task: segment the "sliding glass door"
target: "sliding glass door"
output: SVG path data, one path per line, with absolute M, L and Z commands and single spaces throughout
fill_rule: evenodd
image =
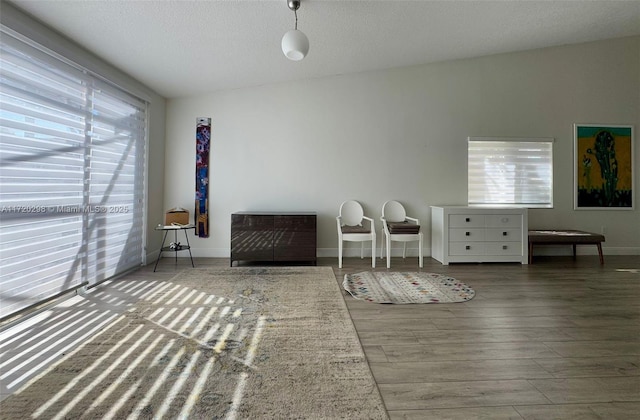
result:
M 84 284 L 92 285 L 141 264 L 143 260 L 146 126 L 147 122 L 147 103 L 60 56 L 3 27 L 0 50 L 0 319 L 53 296 Z

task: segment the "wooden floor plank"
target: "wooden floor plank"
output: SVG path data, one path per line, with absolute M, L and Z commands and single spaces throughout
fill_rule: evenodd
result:
M 583 378 L 549 379 L 530 379 L 529 383 L 546 396 L 551 401 L 556 404 L 600 402 L 604 403 L 611 402 L 636 402 L 640 401 L 640 378 L 637 376 L 629 377 L 605 377 Z
M 553 374 L 533 360 L 514 359 L 510 360 L 478 360 L 426 362 L 407 362 L 369 363 L 378 383 L 408 383 L 454 381 L 464 381 L 470 379 L 485 381 L 492 380 L 544 378 L 554 378 Z
M 553 419 L 576 420 L 604 420 L 587 405 L 572 404 L 562 405 L 557 405 L 516 406 L 515 409 L 525 420 L 546 420 Z
M 637 419 L 640 412 L 640 403 L 607 403 L 603 404 L 581 404 L 521 406 L 513 407 L 525 420 L 547 420 L 552 419 L 575 420 L 628 420 Z
M 547 404 L 551 401 L 547 397 L 526 380 L 501 380 L 499 381 L 469 381 L 378 384 L 388 410 L 400 410 L 490 406 L 501 406 L 519 404 L 527 405 L 532 404 Z
M 485 407 L 463 408 L 443 409 L 421 410 L 395 410 L 389 412 L 391 420 L 522 420 L 522 416 L 512 407 L 507 406 L 505 407 Z
M 543 343 L 531 342 L 507 342 L 503 343 L 466 343 L 423 345 L 383 345 L 382 348 L 387 358 L 391 362 L 449 361 L 454 360 L 471 360 L 494 359 L 503 360 L 559 357 L 561 356 Z
M 605 357 L 627 355 L 640 355 L 640 342 L 634 341 L 609 340 L 607 341 L 586 341 L 548 342 L 544 344 L 563 357 L 571 358 L 578 357 Z
M 622 376 L 636 376 L 640 381 L 640 356 L 618 356 L 616 357 L 601 357 L 571 358 L 535 359 L 536 363 L 556 378 L 589 377 Z
M 531 342 L 566 341 L 573 341 L 575 338 L 559 329 L 553 328 L 519 328 L 513 329 L 502 328 L 498 329 L 458 330 L 443 330 L 419 332 L 412 332 L 420 344 L 436 344 L 469 343 L 512 342 L 526 341 Z

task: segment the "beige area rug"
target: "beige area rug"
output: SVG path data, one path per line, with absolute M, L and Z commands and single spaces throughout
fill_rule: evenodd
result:
M 170 281 L 157 284 L 128 310 L 79 347 L 67 354 L 51 368 L 0 403 L 0 416 L 5 419 L 33 418 L 42 419 L 151 418 L 230 419 L 382 419 L 388 418 L 331 267 L 240 268 L 188 269 Z

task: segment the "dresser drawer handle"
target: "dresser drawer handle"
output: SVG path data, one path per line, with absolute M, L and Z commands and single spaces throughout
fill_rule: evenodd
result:
M 465 248 L 466 250 L 470 250 L 472 248 L 468 245 L 466 245 Z
M 507 236 L 507 232 L 506 231 L 502 233 L 504 235 L 502 236 Z
M 503 245 L 502 248 L 504 250 L 506 250 L 508 248 L 507 245 Z
M 465 217 L 465 222 L 470 222 L 471 220 L 471 219 L 467 217 L 466 219 Z
M 470 236 L 470 232 L 465 232 L 465 236 Z

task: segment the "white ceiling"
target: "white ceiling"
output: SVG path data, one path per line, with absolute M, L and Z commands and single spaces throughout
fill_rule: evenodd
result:
M 302 0 L 297 27 L 308 35 L 311 51 L 303 61 L 293 62 L 285 58 L 280 49 L 281 36 L 294 26 L 294 13 L 287 8 L 286 0 L 253 1 L 123 0 L 10 0 L 13 4 L 74 40 L 166 97 L 178 97 L 213 91 L 325 76 L 404 66 L 627 36 L 640 34 L 640 1 L 488 1 L 404 1 L 398 0 L 376 1 L 357 0 L 351 1 Z

